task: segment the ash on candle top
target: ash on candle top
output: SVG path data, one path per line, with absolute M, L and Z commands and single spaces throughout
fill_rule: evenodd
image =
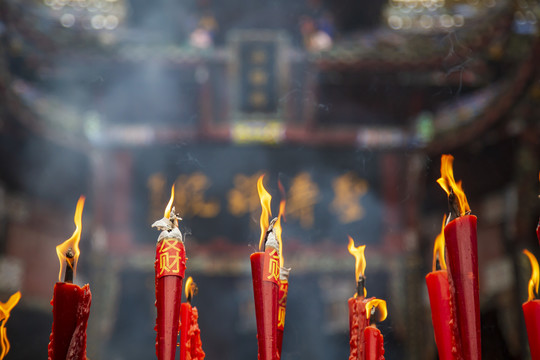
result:
M 164 217 L 161 219 L 154 222 L 154 223 L 151 225 L 159 230 L 162 230 L 158 238 L 158 242 L 164 238 L 174 238 L 179 240 L 183 242 L 183 237 L 178 227 L 178 221 L 183 219 L 175 212 L 175 207 L 172 207 L 169 217 Z
M 276 231 L 274 227 L 275 224 L 278 218 L 274 218 L 270 223 L 266 234 L 265 248 L 269 246 L 277 250 L 279 255 L 279 245 L 275 231 Z

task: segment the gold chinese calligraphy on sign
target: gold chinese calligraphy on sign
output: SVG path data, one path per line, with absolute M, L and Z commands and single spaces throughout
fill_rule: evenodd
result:
M 258 172 L 250 176 L 242 174 L 235 175 L 233 183 L 235 187 L 229 191 L 227 195 L 228 199 L 228 209 L 231 214 L 238 217 L 243 216 L 246 214 L 254 214 L 260 211 L 260 202 L 256 186 L 257 180 L 262 173 Z
M 289 192 L 289 195 L 287 199 L 287 216 L 299 220 L 300 224 L 303 228 L 311 228 L 314 223 L 314 205 L 318 202 L 319 190 L 317 184 L 312 181 L 310 173 L 302 172 L 293 178 Z
M 349 172 L 333 180 L 332 185 L 335 195 L 330 205 L 330 210 L 337 215 L 340 222 L 345 224 L 357 221 L 363 218 L 365 211 L 360 201 L 361 197 L 367 193 L 368 189 L 368 183 L 351 172 Z
M 200 172 L 196 172 L 192 174 L 179 176 L 175 182 L 175 205 L 181 216 L 212 218 L 218 215 L 220 211 L 220 203 L 218 199 L 208 200 L 205 193 L 211 186 L 211 181 L 207 176 Z M 165 192 L 165 176 L 159 173 L 151 175 L 148 181 L 148 186 L 150 193 L 149 197 L 151 208 L 149 216 L 150 220 L 157 218 L 161 216 L 164 199 L 167 196 Z
M 208 176 L 199 171 L 192 174 L 180 175 L 175 181 L 175 205 L 181 216 L 189 217 L 214 218 L 220 214 L 222 206 L 220 200 L 208 196 L 207 192 L 212 184 Z M 335 215 L 340 223 L 347 224 L 360 220 L 366 215 L 362 200 L 369 190 L 369 183 L 351 171 L 332 179 L 333 198 L 327 208 Z M 303 229 L 312 229 L 315 221 L 315 207 L 320 201 L 320 188 L 308 172 L 300 172 L 291 179 L 290 187 L 286 193 L 287 204 L 286 215 L 287 219 L 296 220 Z M 261 172 L 250 174 L 236 174 L 233 179 L 233 187 L 226 192 L 226 209 L 229 214 L 239 218 L 248 215 L 257 218 L 260 212 L 260 207 L 256 184 Z M 150 210 L 148 215 L 150 222 L 162 216 L 163 206 L 169 196 L 167 182 L 165 176 L 159 172 L 150 176 L 148 182 Z

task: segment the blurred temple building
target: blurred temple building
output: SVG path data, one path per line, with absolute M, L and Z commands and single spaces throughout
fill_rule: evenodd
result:
M 16 290 L 22 290 L 21 303 L 14 309 L 7 328 L 12 347 L 8 359 L 44 358 L 52 322 L 50 300 L 59 269 L 54 247 L 72 235 L 75 204 L 80 194 L 87 195 L 77 283 L 90 283 L 93 295 L 88 334 L 88 355 L 92 360 L 155 359 L 154 255 L 158 232 L 149 226 L 163 214 L 173 184 L 188 256 L 187 272 L 200 286 L 193 303 L 198 307 L 203 345 L 208 359 L 255 359 L 257 347 L 249 255 L 258 248 L 260 205 L 255 182 L 263 172 L 276 216 L 280 198 L 287 201 L 283 233 L 285 265 L 292 268 L 282 360 L 347 359 L 349 351 L 347 300 L 355 292 L 354 259 L 347 251 L 348 234 L 359 244 L 367 244 L 367 294 L 387 300 L 389 316 L 380 326 L 385 339 L 386 359 L 437 359 L 424 276 L 431 270 L 433 243 L 447 209 L 447 196 L 437 183 L 441 154 L 453 154 L 455 179 L 461 179 L 474 215 L 478 216 L 479 262 L 484 358 L 489 359 L 528 359 L 528 348 L 521 310 L 531 269 L 521 249 L 540 254 L 534 230 L 540 213 L 540 72 L 539 3 L 535 0 L 279 0 L 265 1 L 163 0 L 3 0 L 0 9 L 0 302 Z

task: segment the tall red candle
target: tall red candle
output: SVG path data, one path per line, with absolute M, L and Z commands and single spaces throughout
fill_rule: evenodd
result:
M 198 289 L 190 276 L 186 281 L 185 290 L 187 302 L 181 304 L 181 328 L 180 335 L 181 333 L 180 352 L 180 360 L 204 360 L 205 354 L 202 349 L 202 345 L 198 323 L 198 312 L 196 307 L 192 307 L 191 300 L 198 290 Z
M 430 272 L 426 277 L 426 283 L 430 300 L 431 314 L 435 338 L 436 343 L 440 360 L 452 360 L 457 359 L 459 348 L 459 337 L 453 334 L 457 334 L 457 327 L 453 315 L 447 271 L 445 270 Z
M 164 218 L 155 222 L 152 226 L 162 230 L 157 241 L 155 263 L 155 285 L 157 314 L 156 323 L 156 353 L 159 360 L 175 360 L 180 318 L 182 284 L 186 268 L 186 255 L 182 235 L 178 228 L 178 218 L 172 205 L 174 198 L 174 187 L 173 185 L 170 199 L 165 211 Z
M 348 249 L 349 253 L 355 257 L 355 277 L 357 284 L 356 295 L 348 299 L 349 317 L 349 339 L 350 351 L 349 360 L 364 360 L 365 353 L 364 330 L 369 324 L 369 318 L 366 312 L 366 305 L 372 299 L 365 299 L 366 294 L 364 273 L 366 266 L 365 253 L 365 245 L 355 247 L 353 238 L 349 236 L 349 240 Z
M 349 360 L 364 360 L 364 330 L 369 324 L 366 312 L 366 304 L 373 298 L 365 299 L 364 296 L 350 297 L 348 301 L 349 315 L 349 339 L 350 351 Z
M 278 295 L 279 289 L 278 285 L 279 269 L 279 257 L 276 249 L 267 245 L 265 252 L 258 252 L 254 253 L 250 256 L 255 305 L 257 329 L 257 334 L 259 349 L 259 360 L 271 360 L 278 359 L 277 350 L 277 330 L 278 308 Z
M 56 248 L 60 263 L 59 281 L 61 279 L 62 271 L 66 267 L 64 282 L 57 282 L 54 287 L 53 298 L 51 302 L 53 309 L 53 321 L 48 348 L 48 360 L 86 360 L 86 329 L 90 311 L 91 299 L 91 292 L 88 284 L 82 287 L 72 283 L 75 273 L 80 252 L 78 244 L 80 240 L 82 228 L 82 214 L 85 198 L 81 196 L 77 204 L 74 219 L 76 229 L 71 238 L 67 240 Z
M 444 229 L 450 274 L 449 280 L 452 297 L 455 301 L 456 318 L 460 334 L 461 351 L 465 359 L 477 360 L 481 359 L 481 337 L 479 295 L 476 224 L 476 216 L 466 215 L 451 221 Z
M 469 215 L 470 209 L 465 194 L 461 187 L 461 183 L 455 183 L 452 167 L 453 157 L 449 155 L 443 155 L 441 161 L 441 178 L 437 180 L 443 189 L 448 193 L 453 219 L 445 228 L 444 233 L 449 273 L 449 283 L 455 317 L 459 331 L 462 358 L 469 360 L 481 360 L 481 335 L 479 297 L 477 241 L 476 228 L 477 217 Z
M 380 299 L 372 298 L 365 304 L 365 310 L 368 321 L 370 324 L 364 329 L 363 334 L 364 350 L 365 354 L 363 360 L 384 360 L 384 340 L 380 331 L 376 328 L 375 323 L 377 321 L 383 321 L 387 316 L 386 302 Z
M 447 270 L 444 252 L 445 243 L 444 238 L 444 229 L 446 221 L 446 216 L 444 216 L 441 233 L 437 236 L 434 247 L 433 260 L 433 271 L 426 276 L 426 282 L 430 303 L 432 321 L 434 330 L 435 340 L 437 347 L 440 360 L 452 360 L 456 359 L 459 353 L 459 338 L 457 326 L 454 315 L 450 293 Z M 441 270 L 437 270 L 437 259 L 438 257 Z
M 364 329 L 365 355 L 365 360 L 384 360 L 384 342 L 383 337 L 380 331 L 374 326 L 370 325 Z
M 528 286 L 528 301 L 522 305 L 526 326 L 530 351 L 532 360 L 540 360 L 540 300 L 536 299 L 538 292 L 540 272 L 538 263 L 536 257 L 527 250 L 522 251 L 526 254 L 530 261 L 532 269 L 531 276 Z

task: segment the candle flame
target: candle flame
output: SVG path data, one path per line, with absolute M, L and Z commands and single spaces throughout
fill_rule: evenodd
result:
M 441 177 L 437 181 L 449 196 L 452 192 L 457 200 L 458 207 L 460 212 L 457 216 L 462 216 L 467 214 L 471 211 L 465 194 L 461 186 L 461 181 L 456 183 L 453 172 L 453 163 L 454 157 L 451 155 L 442 155 L 441 160 Z
M 73 257 L 73 261 L 68 262 L 70 267 L 73 269 L 73 276 L 75 276 L 78 259 L 80 254 L 79 243 L 81 235 L 82 227 L 82 214 L 85 200 L 85 196 L 80 196 L 76 206 L 76 209 L 74 217 L 74 221 L 76 228 L 72 236 L 61 244 L 56 247 L 57 255 L 60 263 L 59 280 L 60 282 L 66 259 L 66 254 L 70 248 L 74 255 Z
M 379 310 L 375 312 L 378 316 L 376 320 L 377 322 L 381 322 L 386 319 L 388 312 L 387 313 L 387 308 L 386 301 L 381 299 L 374 298 L 367 302 L 365 306 L 366 310 L 366 316 L 368 320 L 370 319 L 372 312 L 374 309 Z
M 6 303 L 0 302 L 0 344 L 1 348 L 0 359 L 1 360 L 6 356 L 10 349 L 10 344 L 7 337 L 6 324 L 7 320 L 9 319 L 11 310 L 16 306 L 19 301 L 21 297 L 21 293 L 18 291 L 12 295 Z
M 198 290 L 196 283 L 193 280 L 191 276 L 186 280 L 185 287 L 185 293 L 186 299 L 190 298 L 194 298 L 192 297 L 197 294 Z
M 364 252 L 366 246 L 362 245 L 358 247 L 355 247 L 353 238 L 349 235 L 349 240 L 348 249 L 349 253 L 355 257 L 355 278 L 357 282 L 360 277 L 364 275 L 364 272 L 366 268 L 366 261 Z
M 528 284 L 528 301 L 534 300 L 538 294 L 539 286 L 539 278 L 540 274 L 539 265 L 537 260 L 535 256 L 526 249 L 522 251 L 528 257 L 531 264 L 532 270 L 531 277 Z
M 279 245 L 279 250 L 280 266 L 284 266 L 283 247 L 282 236 L 282 232 L 281 219 L 284 218 L 285 208 L 286 202 L 285 200 L 281 200 L 279 210 L 278 218 L 274 225 L 275 232 L 277 241 L 278 241 Z
M 271 215 L 271 196 L 264 187 L 263 182 L 264 174 L 259 177 L 257 184 L 257 189 L 259 196 L 262 209 L 260 220 L 260 225 L 261 233 L 259 245 L 259 249 L 261 252 L 264 248 L 264 243 L 266 235 L 269 225 L 269 218 Z
M 445 245 L 444 230 L 446 223 L 446 213 L 443 218 L 442 226 L 441 231 L 437 236 L 435 241 L 433 253 L 433 271 L 436 271 L 436 267 L 437 255 L 439 260 L 440 268 L 446 271 L 447 267 L 445 260 Z
M 165 209 L 164 214 L 164 218 L 168 218 L 169 220 L 172 207 L 174 200 L 174 184 L 173 184 L 171 189 L 171 193 L 169 201 Z

